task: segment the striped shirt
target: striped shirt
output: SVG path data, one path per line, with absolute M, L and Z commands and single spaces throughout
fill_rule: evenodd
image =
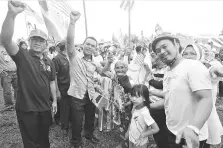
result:
M 3 71 L 15 71 L 17 70 L 16 65 L 15 63 L 7 53 L 4 47 L 0 44 L 0 73 Z
M 72 96 L 79 99 L 83 99 L 86 92 L 87 91 L 90 99 L 91 101 L 94 97 L 95 92 L 93 78 L 94 74 L 97 69 L 97 68 L 96 64 L 92 61 L 88 61 L 85 59 L 78 56 L 73 56 L 75 57 L 70 58 L 70 86 L 68 90 L 68 95 Z

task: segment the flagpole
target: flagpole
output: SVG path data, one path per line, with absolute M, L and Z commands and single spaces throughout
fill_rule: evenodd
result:
M 131 33 L 131 11 L 130 0 L 127 0 L 130 2 L 128 2 L 129 4 L 128 8 L 129 6 L 128 13 L 129 27 L 129 49 L 130 47 Z
M 83 6 L 84 10 L 85 24 L 86 37 L 88 37 L 88 32 L 87 23 L 86 10 L 85 4 L 85 0 L 83 0 Z
M 29 34 L 27 23 L 27 17 L 25 13 L 27 12 L 24 13 L 25 19 L 26 27 L 27 35 L 28 38 Z

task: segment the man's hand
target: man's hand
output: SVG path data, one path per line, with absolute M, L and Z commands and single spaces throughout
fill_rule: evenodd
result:
M 13 14 L 16 15 L 24 11 L 25 7 L 25 4 L 19 1 L 11 0 L 9 1 L 8 2 L 8 11 Z
M 80 12 L 76 11 L 72 11 L 70 14 L 70 22 L 73 24 L 75 24 L 78 19 L 79 19 L 81 15 Z
M 54 115 L 57 113 L 57 102 L 55 100 L 52 104 L 52 111 Z
M 210 70 L 209 72 L 212 77 L 212 78 L 223 77 L 223 66 L 221 65 L 215 65 L 217 66 L 213 66 Z
M 57 98 L 57 100 L 60 100 L 61 98 L 61 94 L 59 90 L 56 92 Z
M 0 77 L 4 76 L 8 76 L 8 73 L 3 70 L 0 74 Z
M 182 138 L 184 138 L 186 142 L 187 148 L 199 148 L 199 140 L 198 135 L 196 135 L 194 131 L 192 129 L 188 128 L 184 128 L 184 130 L 183 130 L 179 133 L 177 134 L 176 139 L 176 143 L 179 144 Z

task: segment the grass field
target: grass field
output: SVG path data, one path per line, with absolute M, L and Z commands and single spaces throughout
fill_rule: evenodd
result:
M 18 127 L 15 111 L 2 111 L 4 107 L 4 105 L 2 97 L 0 97 L 0 148 L 23 148 L 23 146 L 21 136 Z M 118 136 L 115 132 L 111 132 L 107 133 L 100 132 L 96 129 L 95 133 L 98 138 L 99 136 L 100 140 L 100 144 L 96 145 L 92 145 L 85 139 L 83 139 L 84 145 L 85 148 L 115 148 L 115 147 L 118 143 Z M 52 125 L 51 129 L 50 130 L 50 140 L 51 148 L 69 148 L 69 138 L 71 135 L 69 132 L 69 136 L 65 136 L 60 129 L 60 127 L 56 125 Z M 218 109 L 219 116 L 223 124 L 223 100 L 218 100 L 216 104 L 216 105 Z M 150 144 L 149 148 L 156 148 L 156 146 L 153 141 L 154 140 L 150 139 Z M 223 142 L 219 145 L 214 147 L 215 148 L 223 148 Z M 0 96 L 2 96 L 2 90 L 0 90 Z

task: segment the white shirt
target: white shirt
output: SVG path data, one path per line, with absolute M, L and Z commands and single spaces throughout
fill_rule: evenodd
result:
M 139 138 L 140 134 L 146 131 L 148 126 L 150 126 L 154 123 L 155 123 L 154 119 L 150 116 L 150 113 L 147 107 L 144 107 L 138 110 L 134 109 L 132 115 L 131 123 L 130 124 L 129 135 L 129 139 L 132 143 L 136 144 L 137 140 L 139 140 Z M 148 142 L 148 137 L 145 137 L 142 143 L 140 144 L 143 145 Z
M 185 59 L 184 60 L 172 70 L 166 72 L 164 76 L 164 86 L 165 100 L 164 105 L 166 116 L 166 123 L 168 128 L 172 133 L 176 135 L 176 134 L 187 126 L 193 118 L 197 108 L 198 101 L 195 97 L 193 92 L 200 90 L 208 89 L 212 89 L 212 86 L 210 76 L 208 71 L 206 67 L 200 62 L 195 60 Z M 207 133 L 203 138 L 208 138 Z

